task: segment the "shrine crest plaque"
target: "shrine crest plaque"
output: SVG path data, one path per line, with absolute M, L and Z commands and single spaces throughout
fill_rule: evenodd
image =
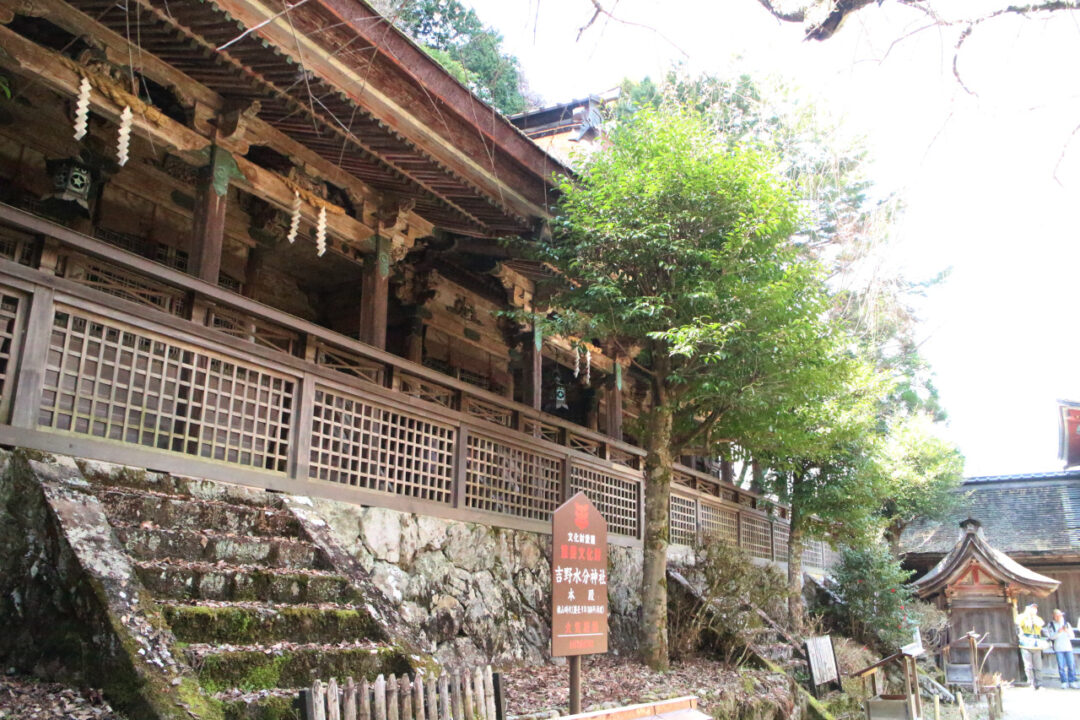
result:
M 559 657 L 606 653 L 608 649 L 607 536 L 607 522 L 584 493 L 578 492 L 555 511 L 552 518 L 552 657 Z

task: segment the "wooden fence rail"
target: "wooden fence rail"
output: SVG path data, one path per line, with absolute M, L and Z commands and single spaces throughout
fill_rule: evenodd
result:
M 334 677 L 325 683 L 317 679 L 310 688 L 300 692 L 300 707 L 304 720 L 505 720 L 505 707 L 501 674 L 492 672 L 491 666 L 462 671 L 445 672 L 438 677 L 379 675 L 373 683 L 365 679 L 357 683 L 349 676 L 341 686 Z
M 27 254 L 18 243 L 0 243 L 0 403 L 0 442 L 177 473 L 535 532 L 547 532 L 553 508 L 579 490 L 586 491 L 608 521 L 611 543 L 634 546 L 642 545 L 643 450 L 447 376 L 21 210 L 0 203 L 0 241 L 10 235 L 37 249 Z M 688 544 L 711 535 L 743 547 L 760 560 L 782 560 L 786 555 L 786 509 L 710 475 L 680 466 L 676 473 L 671 511 L 671 542 Z M 828 549 L 811 547 L 806 565 L 828 566 Z

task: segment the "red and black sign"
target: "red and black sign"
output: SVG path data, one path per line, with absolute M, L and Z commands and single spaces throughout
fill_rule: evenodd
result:
M 556 510 L 552 519 L 552 651 L 553 657 L 606 653 L 608 648 L 607 546 L 607 525 L 601 514 L 583 492 L 579 492 Z

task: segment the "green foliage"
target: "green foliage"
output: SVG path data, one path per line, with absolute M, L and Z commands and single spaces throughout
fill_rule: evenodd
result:
M 833 570 L 834 588 L 842 603 L 831 608 L 834 618 L 849 636 L 875 647 L 885 654 L 894 652 L 901 646 L 912 642 L 914 629 L 919 627 L 924 639 L 933 638 L 943 628 L 944 615 L 932 606 L 917 599 L 907 583 L 912 573 L 903 569 L 900 563 L 883 544 L 859 549 L 844 549 L 839 565 Z
M 506 115 L 525 111 L 526 105 L 520 86 L 522 81 L 518 58 L 503 51 L 501 35 L 490 27 L 484 25 L 474 10 L 458 0 L 412 0 L 384 12 L 400 28 L 416 41 L 457 79 Z
M 652 402 L 674 414 L 673 453 L 693 442 L 705 442 L 713 430 L 728 435 L 763 413 L 771 413 L 792 395 L 803 396 L 835 371 L 838 330 L 824 319 L 829 302 L 818 266 L 802 257 L 790 238 L 799 226 L 799 216 L 790 185 L 774 172 L 776 160 L 769 152 L 723 143 L 699 113 L 672 106 L 642 110 L 611 128 L 608 147 L 587 159 L 575 180 L 564 179 L 560 186 L 562 198 L 554 224 L 554 240 L 538 248 L 541 259 L 554 265 L 569 282 L 556 285 L 551 303 L 560 313 L 547 322 L 555 332 L 613 341 L 618 351 L 637 358 L 638 368 L 652 378 Z
M 893 418 L 881 451 L 881 461 L 886 484 L 883 490 L 879 514 L 885 523 L 886 537 L 895 544 L 904 528 L 916 518 L 941 519 L 947 516 L 962 497 L 957 491 L 962 481 L 964 459 L 953 444 L 941 438 L 931 418 L 925 413 Z
M 10 99 L 12 95 L 11 90 L 10 81 L 5 75 L 0 75 L 0 94 L 6 99 Z

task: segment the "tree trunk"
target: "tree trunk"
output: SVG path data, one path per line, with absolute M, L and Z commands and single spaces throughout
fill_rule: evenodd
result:
M 647 455 L 645 461 L 644 541 L 642 590 L 643 620 L 641 638 L 641 659 L 654 670 L 665 671 L 669 668 L 668 645 L 666 572 L 669 540 L 669 497 L 673 463 L 671 447 L 672 417 L 669 408 L 657 403 L 648 415 Z
M 803 574 L 802 563 L 804 547 L 804 531 L 802 515 L 797 505 L 793 503 L 790 509 L 790 525 L 788 545 L 788 600 L 789 618 L 791 626 L 796 632 L 801 632 L 804 611 L 803 594 Z

